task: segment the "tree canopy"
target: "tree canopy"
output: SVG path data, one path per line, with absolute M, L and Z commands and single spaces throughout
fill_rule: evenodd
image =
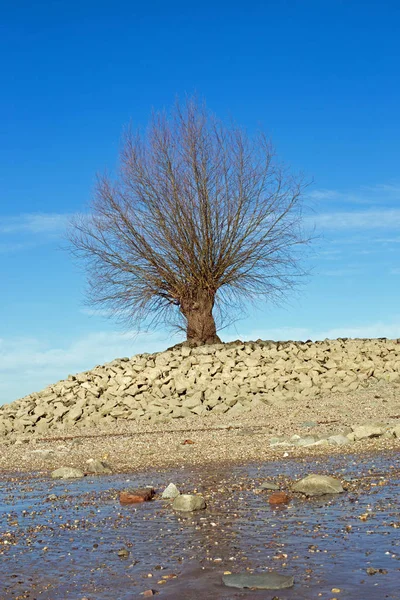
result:
M 84 262 L 88 276 L 90 301 L 108 309 L 111 313 L 135 325 L 179 322 L 186 332 L 187 340 L 196 344 L 219 342 L 215 317 L 225 317 L 244 307 L 247 301 L 262 298 L 273 300 L 285 297 L 304 274 L 301 264 L 301 249 L 311 240 L 303 229 L 302 207 L 306 184 L 301 176 L 294 175 L 278 161 L 270 141 L 262 131 L 251 137 L 234 123 L 226 124 L 211 115 L 205 105 L 189 98 L 184 104 L 177 103 L 170 113 L 154 113 L 145 133 L 129 130 L 124 134 L 117 176 L 99 176 L 89 214 L 76 218 L 69 233 L 73 250 Z

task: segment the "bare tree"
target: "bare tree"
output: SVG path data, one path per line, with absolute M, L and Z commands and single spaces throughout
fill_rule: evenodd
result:
M 286 295 L 303 274 L 298 250 L 310 240 L 302 231 L 302 202 L 305 185 L 302 178 L 293 176 L 276 161 L 274 150 L 262 132 L 252 138 L 232 123 L 227 126 L 209 114 L 204 105 L 190 98 L 183 106 L 178 103 L 170 114 L 155 113 L 145 134 L 127 132 L 124 137 L 118 174 L 113 180 L 106 176 L 99 177 L 90 213 L 74 221 L 70 234 L 73 251 L 85 261 L 89 282 L 89 300 L 107 308 L 114 314 L 136 324 L 145 322 L 154 325 L 170 321 L 172 314 L 178 316 L 186 331 L 187 340 L 195 344 L 219 343 L 214 314 L 229 314 L 230 308 L 243 306 L 244 301 L 261 297 L 275 299 Z

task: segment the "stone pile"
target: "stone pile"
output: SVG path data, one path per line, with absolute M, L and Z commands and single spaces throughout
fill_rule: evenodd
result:
M 157 354 L 141 354 L 128 358 L 118 359 L 89 371 L 69 376 L 64 380 L 14 402 L 0 407 L 0 436 L 16 433 L 44 433 L 76 427 L 106 427 L 120 419 L 160 422 L 197 415 L 202 416 L 227 413 L 233 418 L 257 405 L 278 403 L 312 397 L 331 392 L 349 392 L 382 380 L 389 382 L 400 382 L 400 340 L 374 339 L 339 339 L 316 342 L 235 342 L 195 348 L 190 348 L 183 345 Z

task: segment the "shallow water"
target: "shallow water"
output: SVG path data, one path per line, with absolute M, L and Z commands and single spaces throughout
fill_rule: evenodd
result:
M 74 481 L 54 481 L 47 477 L 0 476 L 0 600 L 21 598 L 52 600 L 127 600 L 144 597 L 139 594 L 148 588 L 157 591 L 157 597 L 170 600 L 255 598 L 289 600 L 331 599 L 335 598 L 379 600 L 386 598 L 400 600 L 400 568 L 399 459 L 393 455 L 369 458 L 349 457 L 309 462 L 290 460 L 237 467 L 190 469 L 104 477 L 88 477 Z M 330 473 L 348 481 L 348 490 L 341 495 L 308 500 L 302 497 L 293 497 L 288 507 L 273 509 L 268 505 L 268 492 L 257 493 L 260 483 L 266 479 L 277 481 L 283 486 L 310 472 Z M 119 490 L 151 484 L 160 492 L 171 480 L 184 492 L 203 492 L 208 505 L 206 510 L 187 515 L 173 512 L 169 502 L 159 499 L 140 505 L 121 506 L 117 500 Z M 271 570 L 295 576 L 294 588 L 277 592 L 228 589 L 221 584 L 223 571 L 239 572 L 249 570 L 261 572 Z M 122 547 L 129 551 L 129 558 L 120 558 L 117 553 Z M 384 570 L 369 576 L 366 571 L 370 567 Z M 57 500 L 48 500 L 50 494 L 56 494 Z

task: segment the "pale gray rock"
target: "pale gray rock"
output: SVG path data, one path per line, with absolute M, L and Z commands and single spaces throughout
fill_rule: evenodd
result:
M 82 415 L 83 411 L 81 406 L 77 406 L 75 407 L 67 413 L 67 417 L 69 421 L 74 422 L 78 420 Z
M 269 573 L 255 574 L 244 573 L 234 574 L 229 574 L 223 575 L 222 580 L 225 586 L 243 589 L 249 588 L 254 589 L 259 589 L 276 590 L 290 588 L 294 586 L 294 580 L 293 576 L 284 575 L 274 572 L 267 572 Z
M 76 437 L 72 439 L 71 444 L 73 446 L 78 446 L 82 444 L 82 440 L 81 439 Z
M 316 441 L 317 441 L 315 437 L 310 436 L 306 436 L 308 437 L 300 438 L 295 444 L 295 445 L 300 447 L 314 445 Z
M 60 479 L 79 478 L 84 477 L 84 473 L 79 469 L 74 468 L 70 467 L 60 467 L 51 473 L 51 477 L 54 479 Z
M 290 442 L 283 440 L 278 440 L 280 441 L 276 441 L 270 442 L 270 447 L 275 447 L 282 448 L 280 447 L 286 448 L 293 447 L 294 444 Z
M 175 499 L 178 495 L 179 497 L 180 493 L 178 489 L 175 485 L 174 483 L 170 483 L 165 489 L 162 494 L 162 498 L 165 499 Z
M 330 442 L 326 439 L 320 439 L 314 442 L 315 443 L 305 445 L 304 447 L 311 447 L 326 446 L 330 444 Z
M 184 400 L 182 404 L 183 407 L 190 409 L 192 409 L 201 405 L 202 405 L 203 396 L 203 392 L 197 392 Z
M 237 396 L 228 396 L 224 395 L 224 403 L 230 407 L 231 408 L 235 406 L 237 404 L 238 400 Z
M 400 425 L 397 425 L 397 426 L 391 429 L 391 432 L 394 437 L 399 438 L 400 438 Z
M 92 458 L 87 460 L 87 471 L 88 473 L 97 474 L 112 474 L 112 470 L 110 466 L 105 462 L 98 459 L 94 459 Z
M 176 380 L 175 378 L 175 387 L 176 393 L 180 395 L 185 393 L 186 392 L 188 387 L 188 383 L 186 379 L 181 378 L 177 378 Z
M 273 436 L 275 437 L 271 437 L 269 441 L 271 446 L 282 442 L 284 441 L 284 438 L 282 437 L 277 437 Z M 297 439 L 300 439 L 300 436 L 298 436 Z
M 35 431 L 39 433 L 43 433 L 47 432 L 49 428 L 49 423 L 44 419 L 42 419 L 38 421 L 35 426 Z
M 249 357 L 244 360 L 244 364 L 249 368 L 247 369 L 254 370 L 254 375 L 256 372 L 256 368 L 260 366 L 260 361 L 253 357 Z
M 327 476 L 315 474 L 311 474 L 296 483 L 292 487 L 292 491 L 302 493 L 308 496 L 318 496 L 326 494 L 336 494 L 344 492 L 340 481 L 330 476 Z
M 173 418 L 183 418 L 192 416 L 192 414 L 190 410 L 186 407 L 180 407 L 176 406 L 171 414 L 172 419 Z
M 50 459 L 54 457 L 56 455 L 55 454 L 54 450 L 50 449 L 36 449 L 31 451 L 32 454 L 37 455 L 44 459 Z
M 212 409 L 217 406 L 221 402 L 219 393 L 218 392 L 214 392 L 214 395 L 213 395 L 209 397 L 204 401 L 206 406 L 211 409 Z
M 336 434 L 338 435 L 333 435 L 327 438 L 328 442 L 329 442 L 335 445 L 340 446 L 347 445 L 352 443 L 348 436 L 341 434 Z
M 174 509 L 179 511 L 190 512 L 205 509 L 206 505 L 204 498 L 201 496 L 185 494 L 181 494 L 175 498 L 172 505 Z
M 384 430 L 381 426 L 370 424 L 371 425 L 365 425 L 359 426 L 353 428 L 353 432 L 355 440 L 360 440 L 370 438 L 379 437 L 384 434 Z
M 34 409 L 34 416 L 35 414 L 38 418 L 46 415 L 46 409 L 41 405 L 36 405 Z
M 271 482 L 265 482 L 260 485 L 260 489 L 263 490 L 278 490 L 280 489 L 279 486 Z
M 203 404 L 192 409 L 191 410 L 192 413 L 197 415 L 199 416 L 203 416 L 207 414 L 207 408 Z
M 212 413 L 215 414 L 222 414 L 226 413 L 229 409 L 229 408 L 225 403 L 220 401 L 212 410 Z
M 230 408 L 228 413 L 229 415 L 229 417 L 233 417 L 238 416 L 246 412 L 246 408 L 239 402 L 238 402 L 231 408 Z
M 129 415 L 129 411 L 124 408 L 120 407 L 117 407 L 110 412 L 110 415 L 115 418 L 127 417 Z
M 313 428 L 317 426 L 317 423 L 314 421 L 303 421 L 305 422 L 301 423 L 301 427 L 306 428 Z

